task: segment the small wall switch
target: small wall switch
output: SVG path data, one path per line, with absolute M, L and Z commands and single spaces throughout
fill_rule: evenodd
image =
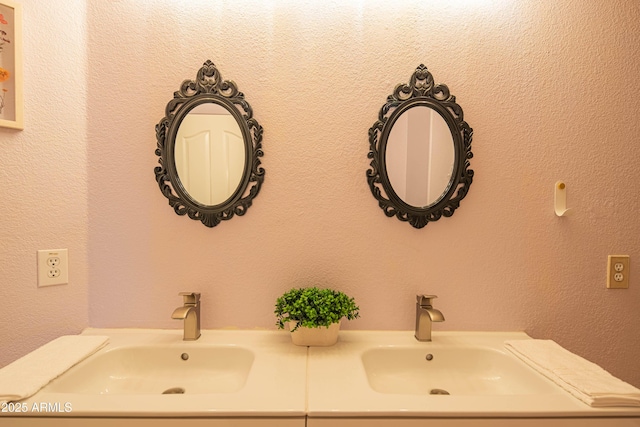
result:
M 55 249 L 53 250 L 38 250 L 37 253 L 38 287 L 68 284 L 68 249 Z
M 607 288 L 614 289 L 625 289 L 629 287 L 630 265 L 629 255 L 608 255 L 607 274 Z

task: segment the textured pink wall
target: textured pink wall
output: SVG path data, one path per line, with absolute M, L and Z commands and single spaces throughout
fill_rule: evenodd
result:
M 82 230 L 65 231 L 77 234 L 67 246 L 87 244 L 86 286 L 89 294 L 89 325 L 99 327 L 178 327 L 169 314 L 180 303 L 179 290 L 203 292 L 203 327 L 274 328 L 273 303 L 279 294 L 290 287 L 314 284 L 340 288 L 357 298 L 363 317 L 344 326 L 351 329 L 413 329 L 415 293 L 431 292 L 448 320 L 435 328 L 459 330 L 524 330 L 535 337 L 552 339 L 640 387 L 638 313 L 640 309 L 640 284 L 633 272 L 629 291 L 605 290 L 606 254 L 630 254 L 632 271 L 640 272 L 640 185 L 634 174 L 640 154 L 640 80 L 640 4 L 635 0 L 599 2 L 477 1 L 460 2 L 402 1 L 247 1 L 88 1 L 87 18 L 87 87 L 66 94 L 67 103 L 55 105 L 72 122 L 78 103 L 86 102 L 86 133 L 63 138 L 59 124 L 46 135 L 59 143 L 71 139 L 88 157 L 71 159 L 65 177 L 89 180 L 73 201 L 87 207 L 61 206 L 67 217 L 87 215 Z M 233 79 L 245 94 L 264 130 L 266 182 L 248 213 L 212 229 L 174 214 L 154 182 L 155 125 L 163 116 L 166 103 L 184 79 L 192 79 L 204 60 L 213 59 L 225 79 Z M 470 192 L 455 215 L 418 230 L 382 214 L 366 183 L 368 132 L 386 98 L 397 83 L 405 82 L 419 63 L 425 63 L 437 81 L 449 85 L 474 130 L 472 168 L 477 172 Z M 41 246 L 45 225 L 38 223 L 29 242 L 17 238 L 32 223 L 15 213 L 1 228 L 15 241 L 25 271 L 13 269 L 12 280 L 33 287 L 35 268 L 31 252 Z M 559 218 L 553 214 L 553 185 L 558 178 L 566 181 L 573 217 Z M 4 181 L 21 189 L 32 207 L 45 201 L 13 172 Z M 57 87 L 50 82 L 43 97 L 24 101 L 32 118 Z M 17 330 L 30 319 L 11 307 Z M 25 350 L 29 347 L 16 335 L 7 335 L 9 344 Z M 29 151 L 46 157 L 46 146 L 33 141 Z M 52 332 L 64 330 L 43 318 L 40 327 Z M 56 221 L 51 211 L 39 211 L 39 221 Z M 76 65 L 62 65 L 62 74 L 75 77 Z M 1 158 L 2 170 L 13 161 Z M 36 7 L 26 1 L 25 14 Z M 41 49 L 45 59 L 55 56 Z M 13 145 L 21 138 L 10 134 Z
M 44 2 L 37 0 L 19 0 L 23 7 L 24 102 L 25 131 L 17 131 L 0 128 L 0 198 L 2 205 L 0 224 L 0 345 L 0 367 L 58 336 L 81 331 L 88 324 L 87 259 L 87 152 L 86 87 L 87 83 L 86 60 L 86 5 L 82 0 L 56 0 Z M 69 248 L 70 285 L 37 288 L 36 250 Z

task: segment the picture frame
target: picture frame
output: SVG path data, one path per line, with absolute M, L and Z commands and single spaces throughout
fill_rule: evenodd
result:
M 23 103 L 22 36 L 22 10 L 21 5 L 11 0 L 0 0 L 0 127 L 24 130 Z

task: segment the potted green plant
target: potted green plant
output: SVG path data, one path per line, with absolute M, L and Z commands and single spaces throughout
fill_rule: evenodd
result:
M 327 346 L 336 344 L 341 318 L 351 320 L 359 317 L 359 308 L 353 299 L 342 292 L 330 289 L 320 289 L 316 287 L 308 287 L 306 288 L 293 288 L 277 299 L 274 311 L 277 317 L 277 327 L 283 330 L 288 323 L 293 343 L 297 345 L 312 346 Z

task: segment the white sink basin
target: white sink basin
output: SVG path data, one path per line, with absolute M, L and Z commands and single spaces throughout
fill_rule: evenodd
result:
M 308 416 L 314 418 L 343 416 L 390 417 L 440 417 L 444 418 L 495 417 L 538 417 L 542 413 L 549 417 L 583 416 L 590 408 L 520 361 L 504 347 L 505 340 L 530 339 L 524 332 L 473 332 L 433 331 L 433 342 L 418 342 L 411 331 L 341 331 L 337 345 L 330 347 L 310 347 L 307 370 Z
M 181 394 L 230 393 L 239 391 L 245 384 L 254 360 L 253 352 L 245 348 L 230 346 L 203 346 L 196 342 L 167 346 L 142 346 L 120 347 L 100 354 L 81 363 L 49 386 L 49 392 L 95 394 Z
M 87 417 L 115 416 L 122 417 L 204 417 L 281 417 L 301 419 L 305 416 L 306 363 L 307 348 L 292 345 L 289 333 L 284 331 L 234 330 L 202 330 L 202 336 L 196 341 L 183 341 L 183 330 L 129 329 L 90 329 L 83 331 L 82 335 L 105 335 L 109 337 L 108 344 L 51 382 L 34 395 L 22 402 L 30 408 L 43 402 L 61 402 L 70 406 L 74 416 Z M 47 413 L 29 412 L 29 416 L 46 416 Z
M 445 347 L 433 344 L 429 346 L 417 347 L 380 347 L 364 351 L 361 357 L 369 385 L 376 392 L 389 394 L 444 395 L 515 395 L 549 393 L 554 391 L 553 386 L 541 378 L 521 363 L 504 353 L 493 348 L 457 345 Z

